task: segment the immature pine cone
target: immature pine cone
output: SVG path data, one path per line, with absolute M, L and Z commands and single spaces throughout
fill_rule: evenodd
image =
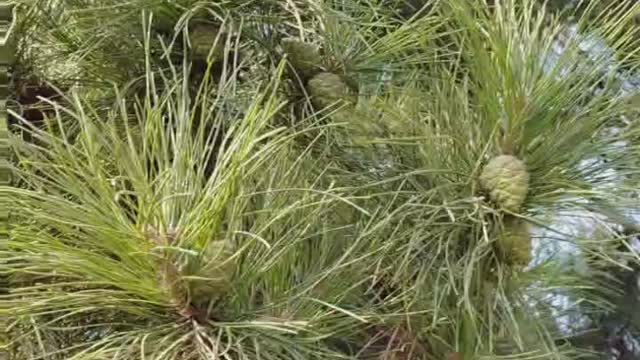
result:
M 228 243 L 223 240 L 210 242 L 204 251 L 199 268 L 195 270 L 193 276 L 200 277 L 197 279 L 190 279 L 189 282 L 192 299 L 197 303 L 206 303 L 211 300 L 218 298 L 226 294 L 230 287 L 236 264 L 234 260 L 229 260 L 233 253 Z
M 212 24 L 200 23 L 196 23 L 189 33 L 189 40 L 191 47 L 191 53 L 194 59 L 202 61 L 208 60 L 208 57 L 212 47 L 214 46 L 211 57 L 212 62 L 220 61 L 224 58 L 225 52 L 225 44 L 226 38 L 224 34 L 219 35 L 220 29 L 216 26 Z
M 345 83 L 340 76 L 332 73 L 322 72 L 312 78 L 308 83 L 308 89 L 313 105 L 319 108 L 324 108 L 333 105 L 338 102 L 344 101 L 348 102 L 352 102 L 351 94 L 349 88 Z
M 502 256 L 510 263 L 515 266 L 524 267 L 528 265 L 532 258 L 532 247 L 529 223 L 524 220 L 517 218 L 510 218 L 505 219 L 503 232 L 498 237 L 496 244 Z
M 288 58 L 289 63 L 303 76 L 312 76 L 319 70 L 320 66 L 319 62 L 320 58 L 319 48 L 312 44 L 301 41 L 295 38 L 287 38 L 282 40 L 281 44 L 284 51 Z
M 483 189 L 489 192 L 491 200 L 495 202 L 501 209 L 512 212 L 518 212 L 525 200 L 528 192 L 529 184 L 529 174 L 524 163 L 516 157 L 509 155 L 501 155 L 492 159 L 484 168 L 480 176 L 480 184 Z

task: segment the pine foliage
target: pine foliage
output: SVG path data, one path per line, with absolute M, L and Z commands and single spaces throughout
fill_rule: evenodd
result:
M 0 247 L 0 274 L 10 290 L 0 296 L 1 345 L 10 359 L 230 360 L 313 359 L 599 359 L 603 350 L 573 339 L 594 324 L 565 320 L 576 315 L 607 314 L 617 309 L 623 289 L 609 274 L 637 269 L 640 259 L 633 244 L 637 186 L 640 182 L 638 121 L 627 121 L 638 109 L 620 78 L 640 71 L 638 26 L 631 26 L 640 7 L 627 0 L 604 8 L 581 1 L 571 15 L 576 36 L 567 37 L 568 19 L 535 0 L 472 1 L 308 0 L 266 1 L 64 0 L 20 1 L 20 60 L 15 76 L 29 76 L 60 91 L 59 98 L 40 97 L 44 121 L 36 123 L 18 111 L 13 112 L 13 185 L 0 187 L 0 197 L 11 215 L 10 239 Z M 584 55 L 585 39 L 602 39 L 615 56 Z M 587 232 L 557 219 L 588 219 L 598 231 Z

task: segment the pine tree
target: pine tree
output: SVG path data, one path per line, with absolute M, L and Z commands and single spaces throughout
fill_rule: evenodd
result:
M 14 81 L 17 98 L 38 98 L 12 114 L 12 184 L 0 186 L 0 195 L 10 213 L 8 238 L 0 249 L 0 272 L 10 291 L 0 296 L 3 347 L 9 359 L 194 359 L 600 359 L 613 350 L 588 337 L 603 339 L 597 321 L 625 308 L 624 296 L 634 292 L 618 282 L 640 266 L 634 245 L 639 133 L 632 91 L 620 80 L 639 71 L 637 27 L 632 25 L 640 7 L 630 0 L 605 9 L 585 1 L 561 14 L 535 0 L 469 1 L 310 0 L 258 1 L 133 0 L 121 3 L 105 0 L 23 1 L 18 6 L 20 43 Z M 585 51 L 585 43 L 594 38 L 604 42 L 613 55 Z M 566 37 L 570 20 L 576 32 Z M 593 224 L 585 230 L 576 220 Z

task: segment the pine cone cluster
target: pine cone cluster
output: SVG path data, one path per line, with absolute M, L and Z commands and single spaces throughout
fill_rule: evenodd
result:
M 511 155 L 500 155 L 490 160 L 485 166 L 480 176 L 480 186 L 489 193 L 490 198 L 501 210 L 513 213 L 519 212 L 525 202 L 529 189 L 530 176 L 523 161 Z M 504 216 L 503 229 L 497 238 L 496 246 L 505 261 L 517 267 L 526 267 L 531 260 L 532 245 L 529 224 L 524 220 L 509 214 Z
M 296 72 L 306 83 L 306 89 L 311 98 L 312 104 L 318 108 L 325 108 L 331 106 L 340 105 L 346 103 L 354 103 L 353 95 L 350 87 L 341 76 L 332 72 L 323 71 L 322 60 L 319 47 L 311 43 L 301 41 L 295 38 L 286 38 L 281 41 L 282 50 L 287 56 L 289 62 Z

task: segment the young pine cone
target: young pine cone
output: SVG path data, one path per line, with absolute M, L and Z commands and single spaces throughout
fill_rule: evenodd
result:
M 287 38 L 282 40 L 281 45 L 285 54 L 286 54 L 289 62 L 298 73 L 303 76 L 308 77 L 312 76 L 320 71 L 320 55 L 319 48 L 312 44 L 300 41 L 295 38 Z
M 519 211 L 526 198 L 529 187 L 529 174 L 524 163 L 516 157 L 509 155 L 501 155 L 492 159 L 484 168 L 480 176 L 480 185 L 484 190 L 489 192 L 490 197 L 501 209 L 515 213 Z
M 152 28 L 156 31 L 161 34 L 168 35 L 174 35 L 175 29 L 177 24 L 182 14 L 182 12 L 180 8 L 174 4 L 167 2 L 159 3 L 150 10 L 153 12 L 153 17 Z
M 354 103 L 350 89 L 340 76 L 332 73 L 322 72 L 312 78 L 308 83 L 308 91 L 313 105 L 319 108 L 323 108 L 334 105 L 341 102 Z
M 211 241 L 202 253 L 202 257 L 196 269 L 192 269 L 192 276 L 197 278 L 189 280 L 189 285 L 191 297 L 195 303 L 206 303 L 211 300 L 219 298 L 227 293 L 231 285 L 231 280 L 235 270 L 236 265 L 234 260 L 229 258 L 234 254 L 226 240 Z
M 205 23 L 195 23 L 189 32 L 189 40 L 191 47 L 191 54 L 194 60 L 203 61 L 208 61 L 210 52 L 211 52 L 211 61 L 216 62 L 223 59 L 226 51 L 225 46 L 226 37 L 225 37 L 224 33 L 220 33 L 220 29 L 216 25 Z
M 504 228 L 501 234 L 499 234 L 496 245 L 502 257 L 509 263 L 515 266 L 522 267 L 526 267 L 530 262 L 532 258 L 532 247 L 530 229 L 529 223 L 521 219 L 513 217 L 510 217 L 504 220 Z

